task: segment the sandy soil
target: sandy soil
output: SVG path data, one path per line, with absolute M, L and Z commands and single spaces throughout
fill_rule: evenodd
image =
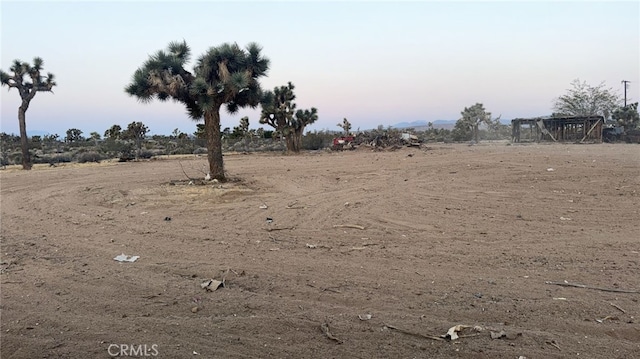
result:
M 170 358 L 506 358 L 640 358 L 640 220 L 640 145 L 512 145 L 483 143 L 477 146 L 441 144 L 379 153 L 363 149 L 341 153 L 308 153 L 300 156 L 226 154 L 227 171 L 237 182 L 199 186 L 186 184 L 181 164 L 189 176 L 201 176 L 205 158 L 162 159 L 148 162 L 36 168 L 32 172 L 0 170 L 2 230 L 1 289 L 1 358 L 109 358 L 125 345 L 134 346 L 133 354 Z M 460 324 L 480 327 L 463 330 L 460 340 L 438 340 L 450 327 Z M 210 279 L 225 280 L 225 287 L 209 292 L 201 288 L 202 281 Z M 121 253 L 141 256 L 135 263 L 119 263 L 113 258 Z M 547 282 L 582 284 L 595 288 L 564 287 Z M 506 335 L 492 340 L 491 331 Z

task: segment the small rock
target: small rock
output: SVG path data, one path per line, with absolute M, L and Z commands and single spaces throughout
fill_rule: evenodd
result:
M 193 313 L 197 313 L 199 309 L 197 306 L 195 306 L 191 308 L 191 312 Z

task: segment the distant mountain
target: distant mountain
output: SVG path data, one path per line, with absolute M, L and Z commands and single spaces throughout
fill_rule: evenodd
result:
M 427 126 L 428 124 L 428 122 L 423 120 L 418 120 L 420 121 L 406 122 L 402 122 L 391 126 L 391 127 L 398 128 L 405 128 L 418 127 Z
M 390 126 L 398 129 L 407 128 L 412 128 L 416 130 L 426 130 L 428 126 L 429 121 L 421 120 L 417 121 L 407 122 L 403 122 Z M 435 120 L 437 121 L 432 121 L 433 127 L 437 129 L 451 129 L 455 126 L 456 120 Z
M 403 122 L 390 126 L 398 129 L 408 128 L 412 128 L 416 130 L 427 130 L 429 121 L 420 120 L 418 121 L 407 122 Z M 432 122 L 434 128 L 439 129 L 454 129 L 457 120 L 436 120 Z M 512 120 L 508 119 L 502 119 L 501 117 L 500 122 L 504 125 L 510 125 Z

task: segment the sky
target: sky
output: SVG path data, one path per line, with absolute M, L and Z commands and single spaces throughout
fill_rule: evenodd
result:
M 297 108 L 317 107 L 319 119 L 310 130 L 340 130 L 337 124 L 347 117 L 354 130 L 394 125 L 400 122 L 458 120 L 463 109 L 480 101 L 490 113 L 505 119 L 551 115 L 553 100 L 566 92 L 574 78 L 595 86 L 603 82 L 622 96 L 622 80 L 631 81 L 627 92 L 628 102 L 640 99 L 640 1 L 492 1 L 413 1 L 409 2 L 361 1 L 104 1 L 0 1 L 0 68 L 7 72 L 14 59 L 31 62 L 36 55 L 44 59 L 44 71 L 55 73 L 57 84 L 53 93 L 38 92 L 26 114 L 27 130 L 64 135 L 68 128 L 79 128 L 86 135 L 94 131 L 101 133 L 116 123 L 124 128 L 129 122 L 142 121 L 153 134 L 169 134 L 175 129 L 192 134 L 197 126 L 180 103 L 154 101 L 144 105 L 123 91 L 134 73 L 152 53 L 165 48 L 169 42 L 185 40 L 191 47 L 194 60 L 209 48 L 227 42 L 245 46 L 250 42 L 258 42 L 271 63 L 267 77 L 260 79 L 263 89 L 294 83 Z M 0 88 L 1 113 L 0 132 L 18 133 L 17 111 L 21 98 L 15 89 Z M 259 109 L 245 109 L 234 115 L 222 112 L 222 128 L 237 126 L 242 116 L 249 116 L 251 128 L 268 127 L 259 123 Z

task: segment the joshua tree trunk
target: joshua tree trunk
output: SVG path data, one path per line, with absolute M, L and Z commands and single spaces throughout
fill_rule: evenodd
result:
M 296 153 L 295 138 L 295 133 L 291 132 L 289 132 L 289 133 L 286 137 L 286 143 L 287 149 L 289 153 Z
M 225 181 L 226 179 L 224 173 L 221 138 L 220 127 L 220 104 L 212 109 L 205 112 L 204 116 L 205 124 L 205 132 L 207 141 L 209 172 L 212 179 L 216 179 L 220 181 Z
M 300 152 L 302 148 L 302 135 L 303 129 L 299 129 L 301 130 L 295 130 L 294 133 L 294 142 L 295 144 L 296 152 Z
M 26 129 L 26 112 L 28 108 L 29 104 L 27 101 L 22 101 L 22 104 L 19 108 L 18 115 L 19 121 L 19 125 L 21 141 L 22 157 L 22 162 L 23 170 L 30 170 L 32 166 L 30 161 L 29 146 L 28 139 Z

